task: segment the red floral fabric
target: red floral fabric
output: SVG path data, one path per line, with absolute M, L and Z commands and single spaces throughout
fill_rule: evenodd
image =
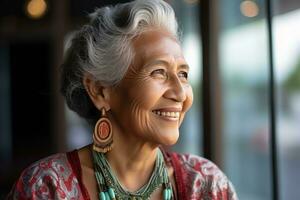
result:
M 88 193 L 82 182 L 81 175 L 81 170 L 80 163 L 77 151 L 71 151 L 73 152 L 56 154 L 41 160 L 33 164 L 23 171 L 20 177 L 15 184 L 6 199 L 31 200 L 38 200 L 45 199 L 50 200 L 54 199 L 65 200 L 90 200 Z M 211 162 L 203 158 L 192 155 L 185 155 L 174 153 L 166 153 L 165 158 L 174 168 L 175 179 L 177 188 L 177 199 L 182 200 L 238 200 L 237 196 L 232 185 L 225 175 Z
M 177 187 L 177 191 L 178 199 L 191 200 L 238 200 L 237 195 L 231 183 L 221 170 L 214 164 L 210 161 L 206 159 L 202 158 L 198 156 L 186 154 L 186 155 L 171 153 L 169 156 L 174 169 L 176 183 Z

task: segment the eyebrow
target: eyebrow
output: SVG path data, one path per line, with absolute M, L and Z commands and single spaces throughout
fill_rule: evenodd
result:
M 145 65 L 144 67 L 149 67 L 154 65 L 161 64 L 166 66 L 170 66 L 170 63 L 164 60 L 154 60 L 150 62 Z M 181 69 L 185 69 L 189 71 L 190 68 L 188 64 L 184 63 L 185 64 L 180 64 L 179 67 Z

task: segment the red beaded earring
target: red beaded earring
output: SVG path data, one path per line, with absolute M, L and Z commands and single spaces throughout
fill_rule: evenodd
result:
M 106 114 L 105 108 L 102 108 L 101 112 L 102 112 L 101 118 L 96 123 L 93 135 L 93 150 L 97 151 L 98 152 L 105 153 L 109 151 L 113 148 L 113 140 L 112 127 L 111 123 L 107 117 Z

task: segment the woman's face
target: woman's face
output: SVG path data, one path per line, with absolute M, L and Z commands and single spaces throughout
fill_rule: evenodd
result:
M 193 99 L 193 94 L 192 89 L 188 81 L 189 68 L 183 56 L 181 48 L 175 39 L 171 37 L 168 33 L 160 31 L 149 31 L 142 34 L 133 41 L 133 46 L 135 53 L 134 61 L 119 85 L 112 90 L 110 101 L 111 111 L 113 119 L 120 127 L 124 134 L 135 137 L 139 139 L 157 144 L 170 145 L 175 144 L 179 136 L 179 127 L 187 110 L 191 107 Z

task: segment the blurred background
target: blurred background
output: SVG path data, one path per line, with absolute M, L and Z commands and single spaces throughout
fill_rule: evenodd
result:
M 190 80 L 194 90 L 195 101 L 181 128 L 180 140 L 173 149 L 179 152 L 196 154 L 213 160 L 224 171 L 235 186 L 241 200 L 300 199 L 300 102 L 300 0 L 169 0 L 168 2 L 174 7 L 182 33 L 182 45 L 187 61 L 191 67 Z M 69 33 L 88 21 L 86 15 L 97 7 L 128 1 L 106 0 L 0 0 L 0 7 L 0 200 L 5 196 L 23 169 L 34 161 L 53 153 L 67 151 L 81 147 L 91 142 L 91 131 L 85 122 L 67 108 L 59 92 L 59 66 L 62 59 L 63 43 Z M 269 10 L 273 15 L 267 15 Z

